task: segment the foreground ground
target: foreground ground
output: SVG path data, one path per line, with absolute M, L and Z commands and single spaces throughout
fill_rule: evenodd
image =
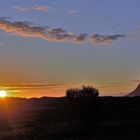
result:
M 44 98 L 46 97 L 38 99 L 34 98 L 30 99 L 12 98 L 6 98 L 0 99 L 0 140 L 33 140 L 59 140 L 57 139 L 66 140 L 97 140 L 125 140 L 123 139 L 132 140 L 140 140 L 140 97 L 99 97 L 100 113 L 97 120 L 96 127 L 90 127 L 79 121 L 77 116 L 73 112 L 70 101 L 64 98 Z

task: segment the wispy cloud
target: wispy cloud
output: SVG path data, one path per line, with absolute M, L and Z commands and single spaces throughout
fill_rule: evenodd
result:
M 114 41 L 119 39 L 120 38 L 121 38 L 126 36 L 122 34 L 110 35 L 105 35 L 95 34 L 91 37 L 91 41 L 93 44 L 97 44 L 100 43 L 108 45 L 112 43 Z
M 1 84 L 0 89 L 4 89 L 10 91 L 14 91 L 29 90 L 33 90 L 48 89 L 54 89 L 58 88 L 56 89 L 63 88 L 67 88 L 72 86 L 76 86 L 80 84 L 76 83 L 64 83 L 60 84 L 56 83 L 52 84 L 53 83 L 30 83 L 26 84 L 22 84 L 14 85 L 16 84 L 6 85 L 2 85 Z
M 53 7 L 45 5 L 37 5 L 29 7 L 25 7 L 18 5 L 17 5 L 13 7 L 14 10 L 22 12 L 25 12 L 33 10 L 46 12 L 47 11 L 51 11 L 49 10 L 53 9 Z
M 55 42 L 74 42 L 72 43 L 78 42 L 82 43 L 84 42 L 88 43 L 92 43 L 93 45 L 100 44 L 108 45 L 112 43 L 114 41 L 119 39 L 120 38 L 125 37 L 125 35 L 121 34 L 110 35 L 106 35 L 94 34 L 91 36 L 85 33 L 78 34 L 73 32 L 68 32 L 65 30 L 61 28 L 51 28 L 47 26 L 37 26 L 32 23 L 25 21 L 13 21 L 9 20 L 6 18 L 0 18 L 0 30 L 2 30 L 8 33 L 10 33 L 14 35 L 25 37 L 33 37 L 40 38 L 44 40 Z
M 75 9 L 71 9 L 67 11 L 69 12 L 68 13 L 72 15 L 75 14 L 79 13 L 77 12 L 79 11 Z
M 43 11 L 47 11 L 52 9 L 53 8 L 45 5 L 38 5 L 33 7 L 34 10 Z
M 25 7 L 17 5 L 12 8 L 16 10 L 16 11 L 25 12 L 31 9 L 29 7 Z

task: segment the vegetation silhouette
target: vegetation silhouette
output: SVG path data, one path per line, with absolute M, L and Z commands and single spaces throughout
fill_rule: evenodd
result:
M 98 89 L 93 88 L 95 87 L 89 86 L 82 86 L 81 90 L 80 88 L 74 88 L 76 89 L 72 88 L 67 90 L 66 93 L 66 97 L 71 98 L 79 98 L 77 99 L 84 98 L 88 98 L 89 97 L 93 99 L 93 98 L 96 99 L 97 98 L 99 94 Z
M 98 89 L 95 88 L 91 86 L 82 86 L 82 88 L 73 88 L 66 90 L 66 96 L 70 102 L 71 103 L 72 111 L 73 111 L 76 116 L 77 114 L 77 120 L 80 121 L 80 124 L 87 128 L 88 132 L 90 130 L 96 129 L 98 123 L 99 117 L 100 108 L 98 99 L 99 93 Z

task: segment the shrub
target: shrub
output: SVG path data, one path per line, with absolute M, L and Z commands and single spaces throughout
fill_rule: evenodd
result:
M 82 98 L 91 97 L 89 98 L 94 97 L 94 98 L 98 97 L 99 93 L 98 90 L 91 86 L 82 86 L 82 88 L 81 89 L 75 88 L 76 89 L 72 88 L 67 90 L 66 93 L 66 97 L 69 98 Z
M 98 124 L 100 109 L 98 98 L 99 93 L 97 89 L 91 86 L 82 86 L 82 88 L 72 88 L 67 90 L 66 93 L 66 97 L 68 98 L 72 108 L 72 112 L 73 112 L 76 119 L 80 124 L 81 125 L 87 130 L 92 133 L 94 132 L 91 130 L 95 130 Z

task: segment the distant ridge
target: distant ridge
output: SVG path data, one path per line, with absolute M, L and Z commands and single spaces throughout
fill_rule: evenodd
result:
M 130 93 L 127 95 L 132 97 L 135 96 L 140 96 L 140 83 L 136 88 L 135 90 L 134 90 Z

